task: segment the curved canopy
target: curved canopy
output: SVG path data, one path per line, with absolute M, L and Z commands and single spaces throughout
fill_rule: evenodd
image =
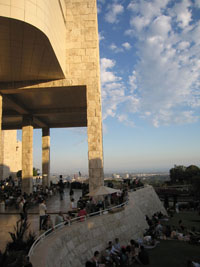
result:
M 109 187 L 103 186 L 101 186 L 96 189 L 87 194 L 89 196 L 99 196 L 108 195 L 118 192 L 120 192 L 120 190 L 111 188 Z

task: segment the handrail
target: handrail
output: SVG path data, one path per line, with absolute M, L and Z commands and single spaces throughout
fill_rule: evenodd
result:
M 91 217 L 91 216 L 98 215 L 103 215 L 108 213 L 105 213 L 114 209 L 122 207 L 128 204 L 128 200 L 119 205 L 115 206 L 99 211 L 87 214 L 86 216 L 80 216 L 72 219 L 68 221 L 68 224 L 66 224 L 66 221 L 62 222 L 61 223 L 54 226 L 55 227 L 48 230 L 41 235 L 35 240 L 30 249 L 28 255 L 29 257 L 33 254 L 34 250 L 38 245 L 38 244 L 44 240 L 46 236 L 52 233 L 52 234 L 56 232 L 55 230 L 63 228 L 65 226 L 72 226 L 70 225 L 74 222 L 80 222 L 80 219 L 85 219 L 85 221 Z M 133 188 L 135 189 L 130 190 L 130 192 L 135 191 L 136 191 L 143 188 L 147 186 L 148 185 L 144 185 L 144 186 Z
M 29 251 L 28 256 L 29 258 L 33 253 L 34 249 L 38 246 L 38 244 L 44 240 L 47 235 L 49 236 L 50 233 L 55 233 L 55 230 L 63 228 L 65 226 L 71 226 L 73 222 L 82 222 L 79 220 L 84 218 L 82 217 L 84 217 L 85 221 L 89 219 L 91 216 L 98 215 L 104 215 L 108 213 L 104 213 L 110 211 L 114 209 L 122 207 L 128 204 L 128 201 L 124 202 L 122 204 L 99 211 L 91 213 L 85 216 L 81 216 L 74 218 L 68 221 L 68 224 L 66 224 L 66 221 L 62 222 L 61 223 L 54 226 L 54 228 L 49 229 L 37 238 L 32 245 Z

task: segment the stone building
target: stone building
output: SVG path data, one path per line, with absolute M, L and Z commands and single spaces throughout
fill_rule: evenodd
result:
M 15 130 L 5 130 L 7 131 L 2 131 L 1 150 L 1 156 L 0 175 L 0 179 L 4 179 L 10 176 L 11 175 L 14 179 L 16 176 L 17 171 L 21 170 L 22 166 L 21 156 L 22 150 L 22 145 L 21 141 L 17 140 L 17 131 Z
M 33 128 L 42 129 L 42 164 L 43 184 L 47 186 L 49 182 L 50 160 L 50 128 L 73 127 L 87 127 L 88 137 L 89 183 L 91 189 L 103 184 L 103 159 L 102 136 L 101 100 L 99 54 L 97 11 L 96 0 L 14 0 L 10 1 L 0 0 L 0 109 L 0 130 L 11 130 L 22 129 L 22 190 L 30 193 L 32 189 L 33 149 Z

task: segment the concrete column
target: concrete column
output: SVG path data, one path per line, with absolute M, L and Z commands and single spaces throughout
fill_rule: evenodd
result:
M 42 176 L 43 180 L 42 181 L 43 187 L 51 185 L 50 184 L 50 129 L 48 128 L 43 128 L 42 131 Z
M 26 115 L 23 117 L 22 136 L 22 193 L 26 192 L 28 194 L 32 193 L 33 173 L 33 125 L 32 127 L 33 120 L 31 116 Z
M 2 102 L 3 98 L 1 94 L 0 96 L 0 180 L 3 179 L 3 148 L 2 133 L 2 111 L 3 107 L 2 103 L 3 104 Z

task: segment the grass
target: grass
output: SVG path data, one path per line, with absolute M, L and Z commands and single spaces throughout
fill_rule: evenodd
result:
M 188 243 L 183 241 L 173 240 L 161 240 L 155 249 L 148 250 L 150 259 L 150 267 L 186 267 L 188 259 L 200 262 L 200 245 L 192 245 Z M 171 220 L 163 224 L 168 224 L 178 226 L 178 222 L 181 218 L 184 226 L 191 230 L 192 227 L 195 227 L 197 231 L 200 231 L 200 217 L 196 212 L 185 211 L 175 214 L 173 218 L 169 219 Z

